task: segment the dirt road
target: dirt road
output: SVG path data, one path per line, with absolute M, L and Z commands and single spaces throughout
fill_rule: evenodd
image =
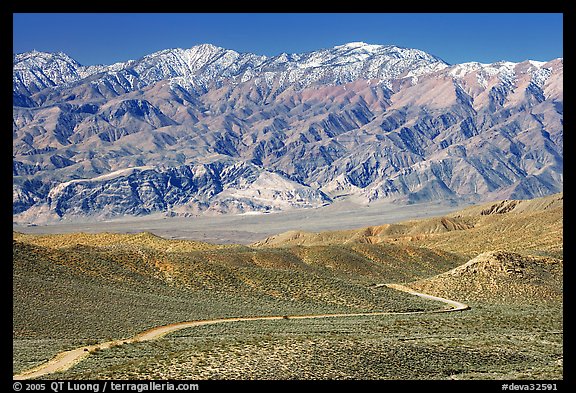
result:
M 280 316 L 267 316 L 245 317 L 190 321 L 165 325 L 153 328 L 138 334 L 131 338 L 111 341 L 89 346 L 85 346 L 60 353 L 51 360 L 34 368 L 13 376 L 13 380 L 21 380 L 37 378 L 52 373 L 67 370 L 88 356 L 91 352 L 125 344 L 152 340 L 160 338 L 165 335 L 178 330 L 193 327 L 212 324 L 227 323 L 242 321 L 298 319 L 332 318 L 341 317 L 418 314 L 439 313 L 461 311 L 469 309 L 467 305 L 459 302 L 430 295 L 416 292 L 409 288 L 398 284 L 376 284 L 373 289 L 384 286 L 418 296 L 447 304 L 450 307 L 431 311 L 397 312 L 348 313 Z

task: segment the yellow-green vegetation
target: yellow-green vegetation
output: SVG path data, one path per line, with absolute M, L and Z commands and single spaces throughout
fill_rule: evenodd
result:
M 54 374 L 51 378 L 64 379 L 260 379 L 555 379 L 561 379 L 563 361 L 561 307 L 539 308 L 527 305 L 513 308 L 493 305 L 475 305 L 473 311 L 449 314 L 425 314 L 417 316 L 388 316 L 306 320 L 289 320 L 242 322 L 232 324 L 205 326 L 179 331 L 159 341 L 132 344 L 102 352 L 89 358 L 67 372 Z
M 84 233 L 41 235 L 26 234 L 14 232 L 13 237 L 14 240 L 40 246 L 61 249 L 79 245 L 104 247 L 119 246 L 127 249 L 130 245 L 134 248 L 144 248 L 158 251 L 173 252 L 182 252 L 204 250 L 229 248 L 235 246 L 225 245 L 219 245 L 202 242 L 186 240 L 168 240 L 148 232 L 143 232 L 135 234 L 127 234 L 103 232 L 101 233 Z
M 184 251 L 175 251 L 169 247 L 170 241 L 147 235 L 103 236 L 101 242 L 90 245 L 85 244 L 93 235 L 73 234 L 55 236 L 23 235 L 15 233 L 13 243 L 13 310 L 14 370 L 21 371 L 48 359 L 59 351 L 70 348 L 69 342 L 85 344 L 129 337 L 150 327 L 189 320 L 245 316 L 356 312 L 425 310 L 439 308 L 436 303 L 385 288 L 372 289 L 371 284 L 393 280 L 423 277 L 439 273 L 464 261 L 455 256 L 415 248 L 378 246 L 371 252 L 379 258 L 367 259 L 366 250 L 358 252 L 351 248 L 313 249 L 306 252 L 302 248 L 256 249 L 241 246 L 227 247 L 203 246 L 191 241 L 191 249 L 186 247 L 185 241 L 175 241 Z M 53 346 L 40 346 L 42 353 L 30 358 L 28 340 L 60 340 Z M 396 265 L 405 260 L 403 270 L 387 267 L 387 260 Z M 437 267 L 430 263 L 430 257 L 438 262 Z
M 467 303 L 472 310 L 447 314 L 390 315 L 304 320 L 285 318 L 272 321 L 242 321 L 184 329 L 154 341 L 127 344 L 94 353 L 68 371 L 45 377 L 51 379 L 149 378 L 198 379 L 562 379 L 563 295 L 563 195 L 559 194 L 530 201 L 503 201 L 469 208 L 447 216 L 353 230 L 319 233 L 288 232 L 251 246 L 219 245 L 181 240 L 167 240 L 151 234 L 97 234 L 35 235 L 13 234 L 13 313 L 14 373 L 46 361 L 61 350 L 128 337 L 152 327 L 183 321 L 248 316 L 400 311 L 427 311 L 439 309 L 439 303 L 373 284 L 402 283 L 417 291 Z

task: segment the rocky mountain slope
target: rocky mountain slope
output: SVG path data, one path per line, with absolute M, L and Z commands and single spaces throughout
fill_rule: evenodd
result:
M 381 199 L 406 203 L 440 199 L 468 201 L 537 197 L 561 191 L 563 183 L 563 60 L 485 63 L 449 64 L 422 51 L 391 46 L 351 43 L 303 54 L 282 54 L 271 58 L 206 45 L 161 51 L 136 60 L 110 65 L 84 66 L 62 53 L 31 52 L 13 55 L 13 208 L 16 222 L 41 222 L 82 217 L 106 217 L 164 212 L 170 215 L 286 210 L 292 208 L 319 207 L 341 197 L 368 202 Z

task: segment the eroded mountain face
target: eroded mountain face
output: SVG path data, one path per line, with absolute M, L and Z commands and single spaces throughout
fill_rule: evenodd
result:
M 438 58 L 418 50 L 359 43 L 353 43 L 303 54 L 284 54 L 270 58 L 228 50 L 210 45 L 161 51 L 139 59 L 107 66 L 83 66 L 64 54 L 30 52 L 14 56 L 13 91 L 13 207 L 16 221 L 38 222 L 73 217 L 105 217 L 163 212 L 173 214 L 265 212 L 326 205 L 338 198 L 352 197 L 368 202 L 378 200 L 413 202 L 443 199 L 476 201 L 510 198 L 534 198 L 563 190 L 563 60 L 459 64 L 450 66 Z

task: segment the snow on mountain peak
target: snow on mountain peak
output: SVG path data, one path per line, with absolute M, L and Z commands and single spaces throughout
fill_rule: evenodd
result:
M 355 41 L 357 42 L 351 42 L 335 47 L 357 47 L 369 45 L 364 42 L 360 41 Z
M 38 51 L 34 49 L 34 50 L 17 54 L 13 58 L 13 63 L 16 67 L 18 64 L 23 62 L 25 66 L 35 65 L 39 65 L 47 63 L 52 61 L 61 62 L 72 64 L 75 66 L 81 66 L 78 62 L 69 56 L 65 53 L 61 52 L 56 52 L 54 53 Z
M 546 62 L 532 60 L 528 60 L 528 62 L 532 65 L 537 68 L 542 68 L 545 63 L 546 65 Z
M 347 52 L 355 53 L 359 52 L 371 54 L 382 54 L 386 53 L 397 52 L 404 49 L 393 45 L 384 45 L 370 44 L 363 42 L 351 42 L 342 45 L 338 45 L 333 48 L 335 51 L 344 53 Z
M 19 90 L 23 92 L 32 93 L 48 87 L 57 86 L 75 80 L 79 79 L 79 73 L 84 67 L 66 54 L 61 52 L 54 53 L 42 52 L 34 50 L 32 51 L 18 54 L 13 57 L 13 91 Z
M 66 83 L 75 82 L 95 74 L 103 74 L 98 80 L 105 79 L 111 84 L 122 84 L 122 89 L 129 91 L 147 86 L 162 80 L 170 80 L 170 86 L 177 86 L 200 93 L 205 92 L 213 85 L 217 86 L 227 80 L 237 83 L 263 79 L 271 87 L 275 82 L 284 87 L 291 83 L 297 88 L 302 88 L 318 82 L 336 84 L 348 83 L 358 79 L 376 79 L 390 88 L 395 78 L 412 78 L 412 84 L 418 83 L 420 77 L 450 67 L 449 76 L 460 79 L 475 71 L 481 85 L 494 76 L 510 85 L 514 85 L 517 63 L 502 61 L 489 64 L 474 62 L 450 65 L 439 58 L 421 50 L 391 45 L 370 44 L 360 41 L 354 41 L 330 48 L 296 54 L 283 53 L 272 58 L 251 53 L 241 53 L 208 43 L 196 45 L 185 49 L 180 48 L 166 49 L 149 54 L 138 59 L 109 65 L 84 67 L 65 54 L 33 51 L 14 55 L 14 91 L 22 91 L 28 94 L 48 87 L 55 88 Z M 545 63 L 527 60 L 527 72 L 533 74 L 542 68 Z M 535 77 L 540 86 L 550 73 L 544 70 Z M 137 84 L 127 83 L 136 78 Z
M 333 48 L 336 49 L 347 49 L 345 50 L 361 48 L 365 49 L 378 48 L 382 46 L 378 45 L 372 45 L 362 42 L 352 42 L 341 45 L 338 45 Z

